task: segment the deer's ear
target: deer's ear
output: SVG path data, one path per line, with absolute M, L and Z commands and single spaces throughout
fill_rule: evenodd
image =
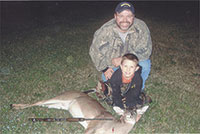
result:
M 142 115 L 143 114 L 144 114 L 149 107 L 150 106 L 145 106 L 139 109 L 137 109 L 137 113 Z
M 135 71 L 136 71 L 141 67 L 137 66 Z

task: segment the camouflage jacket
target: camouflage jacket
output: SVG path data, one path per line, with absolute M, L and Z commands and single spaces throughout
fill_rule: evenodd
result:
M 144 60 L 149 59 L 150 56 L 152 51 L 152 43 L 151 39 L 150 32 L 147 26 L 143 21 L 136 18 L 135 17 L 133 25 L 130 28 L 127 35 L 125 41 L 125 45 L 123 42 L 119 35 L 119 34 L 116 23 L 114 19 L 111 20 L 106 23 L 95 32 L 91 47 L 90 46 L 90 51 L 89 53 L 94 64 L 98 71 L 101 71 L 108 67 L 113 67 L 112 64 L 112 58 L 120 57 L 127 53 L 132 53 L 136 55 L 139 59 L 140 61 Z

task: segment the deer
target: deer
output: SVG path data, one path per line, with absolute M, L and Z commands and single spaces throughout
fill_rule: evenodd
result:
M 89 120 L 79 121 L 79 122 L 85 129 L 85 134 L 127 134 L 131 131 L 137 120 L 136 121 L 136 116 L 129 111 L 119 110 L 116 106 L 115 109 L 119 115 L 121 115 L 120 119 L 118 119 L 104 108 L 99 102 L 88 94 L 89 93 L 78 91 L 73 90 L 71 91 L 67 91 L 60 95 L 51 99 L 39 101 L 35 103 L 31 104 L 11 104 L 12 109 L 23 109 L 35 106 L 40 106 L 50 108 L 54 108 L 59 109 L 68 110 L 72 117 L 77 118 L 102 119 L 100 118 L 107 119 L 112 119 L 110 120 Z M 137 109 L 137 113 L 141 115 L 147 110 L 149 106 L 145 106 L 140 109 Z

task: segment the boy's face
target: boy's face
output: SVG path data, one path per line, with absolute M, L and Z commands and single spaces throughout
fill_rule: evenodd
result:
M 132 77 L 136 70 L 137 71 L 139 68 L 135 62 L 131 60 L 125 59 L 127 60 L 124 60 L 122 64 L 120 66 L 124 77 L 126 77 L 128 79 Z

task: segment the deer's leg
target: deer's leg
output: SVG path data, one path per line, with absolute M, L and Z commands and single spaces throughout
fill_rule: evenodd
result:
M 71 102 L 71 100 L 63 100 L 53 99 L 49 99 L 51 100 L 46 100 L 37 102 L 33 104 L 11 104 L 11 107 L 15 109 L 22 109 L 35 106 L 41 106 L 50 108 L 63 109 L 68 110 L 69 106 Z

